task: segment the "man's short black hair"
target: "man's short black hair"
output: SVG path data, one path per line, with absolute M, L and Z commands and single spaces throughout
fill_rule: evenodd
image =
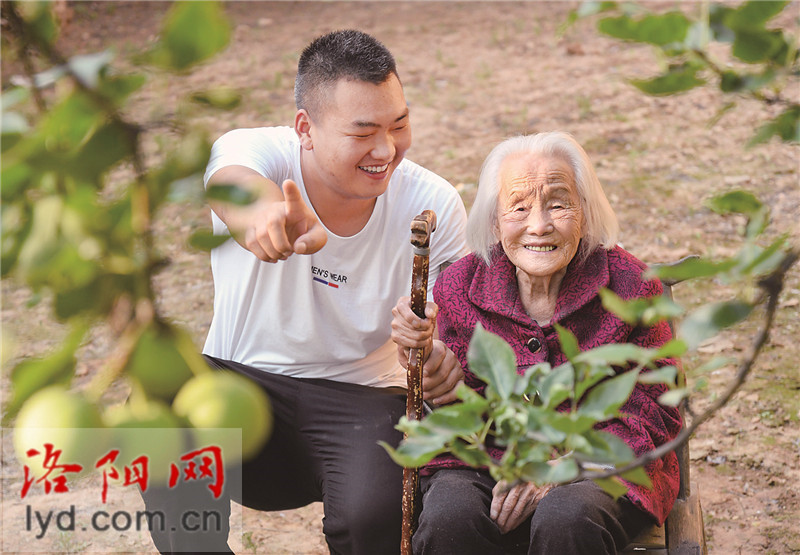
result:
M 369 34 L 356 30 L 338 30 L 319 37 L 313 41 L 305 48 L 300 57 L 295 85 L 295 97 L 297 108 L 312 111 L 319 107 L 323 95 L 341 79 L 366 82 L 378 85 L 384 83 L 392 74 L 397 75 L 394 57 L 384 45 Z

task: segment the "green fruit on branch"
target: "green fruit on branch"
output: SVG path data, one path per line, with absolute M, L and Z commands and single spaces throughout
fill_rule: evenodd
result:
M 13 445 L 19 461 L 30 470 L 31 476 L 41 478 L 50 470 L 49 479 L 55 478 L 63 471 L 53 467 L 67 465 L 81 465 L 83 473 L 93 470 L 97 460 L 106 453 L 108 442 L 107 433 L 97 408 L 80 393 L 72 391 L 61 385 L 52 385 L 38 391 L 25 402 L 17 416 L 14 428 Z M 62 474 L 69 480 L 80 474 L 71 472 Z M 47 443 L 52 445 L 52 456 L 48 457 Z M 55 451 L 60 451 L 59 456 L 55 457 Z
M 193 374 L 187 362 L 180 352 L 178 346 L 179 342 L 191 341 L 183 331 L 155 321 L 151 326 L 145 329 L 131 355 L 125 370 L 129 376 L 139 382 L 148 395 L 170 402 L 185 382 L 191 378 Z
M 196 430 L 195 439 L 198 448 L 215 445 L 223 448 L 223 456 L 226 462 L 235 462 L 240 459 L 247 460 L 257 454 L 266 442 L 272 430 L 272 413 L 268 397 L 258 385 L 245 377 L 228 371 L 213 371 L 193 378 L 186 383 L 177 394 L 173 403 L 173 410 L 178 416 L 185 417 Z M 239 449 L 238 433 L 230 433 L 236 430 L 222 430 L 222 428 L 241 429 L 241 449 Z
M 189 450 L 185 440 L 185 431 L 178 419 L 167 405 L 158 400 L 149 400 L 138 403 L 112 406 L 103 414 L 103 418 L 111 433 L 109 449 L 117 449 L 119 452 L 113 464 L 119 473 L 118 483 L 124 479 L 124 468 L 133 469 L 142 465 L 140 457 L 144 457 L 147 465 L 149 486 L 166 487 L 170 471 L 173 464 L 180 467 L 180 457 Z M 138 459 L 138 464 L 133 463 Z

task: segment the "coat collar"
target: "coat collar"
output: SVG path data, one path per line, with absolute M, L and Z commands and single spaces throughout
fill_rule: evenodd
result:
M 479 309 L 505 317 L 523 325 L 531 326 L 532 320 L 521 303 L 516 276 L 516 268 L 507 257 L 499 242 L 492 248 L 490 258 L 491 262 L 488 266 L 479 260 L 469 291 L 469 300 Z M 582 262 L 574 258 L 570 264 L 560 286 L 553 318 L 553 322 L 561 321 L 584 306 L 596 296 L 599 289 L 609 284 L 608 256 L 604 248 L 598 247 Z

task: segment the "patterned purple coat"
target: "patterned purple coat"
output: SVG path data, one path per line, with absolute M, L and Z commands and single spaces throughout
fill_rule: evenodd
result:
M 470 372 L 467 363 L 467 351 L 476 323 L 507 341 L 517 355 L 517 371 L 521 374 L 532 365 L 546 361 L 554 367 L 566 361 L 552 322 L 558 323 L 573 332 L 583 350 L 606 344 L 627 342 L 649 348 L 661 346 L 672 337 L 668 324 L 662 323 L 650 328 L 632 327 L 603 308 L 597 291 L 605 286 L 625 300 L 662 294 L 661 281 L 642 281 L 641 275 L 646 266 L 623 248 L 597 249 L 581 264 L 573 259 L 561 284 L 551 324 L 542 327 L 528 315 L 520 300 L 514 267 L 498 244 L 494 249 L 490 267 L 473 253 L 452 265 L 437 280 L 432 294 L 439 307 L 438 324 L 440 337 L 457 356 L 464 369 L 466 384 L 482 394 L 486 385 Z M 629 416 L 605 422 L 596 427 L 621 437 L 638 456 L 674 438 L 681 428 L 681 418 L 677 409 L 658 405 L 657 398 L 667 390 L 663 385 L 637 384 L 630 398 L 621 408 L 621 412 Z M 679 484 L 678 463 L 674 452 L 644 467 L 653 484 L 652 490 L 629 483 L 628 498 L 660 523 L 664 522 L 676 498 Z M 428 473 L 440 468 L 464 467 L 463 463 L 447 453 L 431 461 L 422 472 Z M 540 341 L 541 349 L 534 354 L 525 344 L 533 337 Z M 678 364 L 672 358 L 659 364 Z

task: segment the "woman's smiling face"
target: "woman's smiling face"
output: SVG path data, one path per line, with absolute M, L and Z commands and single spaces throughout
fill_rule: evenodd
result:
M 498 221 L 497 233 L 506 255 L 517 268 L 532 278 L 547 278 L 565 273 L 567 267 L 577 252 L 585 223 L 580 198 L 576 186 L 574 173 L 568 162 L 561 157 L 527 153 L 516 153 L 509 156 L 503 161 L 499 174 Z

